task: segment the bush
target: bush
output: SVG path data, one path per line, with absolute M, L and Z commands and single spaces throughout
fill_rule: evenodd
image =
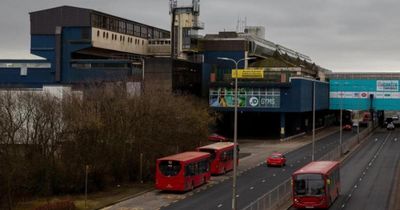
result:
M 77 209 L 74 203 L 70 200 L 65 200 L 63 201 L 59 201 L 47 204 L 36 208 L 35 210 L 75 210 Z

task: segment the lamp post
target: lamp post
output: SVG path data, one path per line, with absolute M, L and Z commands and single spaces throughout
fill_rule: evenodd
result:
M 237 153 L 237 117 L 238 97 L 238 76 L 238 64 L 242 61 L 254 59 L 256 59 L 252 57 L 244 58 L 237 60 L 231 59 L 233 58 L 223 57 L 217 57 L 217 59 L 221 60 L 232 61 L 235 65 L 236 72 L 235 83 L 235 93 L 234 102 L 235 100 L 234 109 L 234 155 L 233 160 L 234 158 L 233 169 L 233 174 L 232 195 L 232 210 L 236 210 L 237 203 L 236 200 L 236 186 L 237 166 L 237 158 L 238 160 Z
M 315 97 L 315 80 L 313 83 L 313 111 L 312 109 L 313 114 L 312 131 L 312 161 L 314 161 L 315 157 L 315 100 L 316 102 Z
M 142 65 L 142 83 L 141 81 L 142 87 L 142 92 L 144 92 L 145 84 L 144 85 L 145 79 L 145 60 L 142 56 L 140 59 L 141 59 Z

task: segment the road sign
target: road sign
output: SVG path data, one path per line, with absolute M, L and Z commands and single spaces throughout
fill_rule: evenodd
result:
M 260 79 L 264 78 L 264 69 L 262 68 L 256 68 L 252 69 L 238 69 L 238 73 L 236 74 L 236 70 L 232 70 L 232 78 L 236 78 L 236 76 L 237 74 L 237 78 L 244 79 Z

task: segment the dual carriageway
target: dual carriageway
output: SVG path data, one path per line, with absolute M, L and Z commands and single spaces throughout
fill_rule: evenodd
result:
M 397 210 L 399 200 L 395 198 L 395 189 L 400 190 L 395 187 L 395 177 L 400 175 L 396 173 L 399 166 L 400 154 L 400 128 L 393 131 L 377 128 L 365 138 L 360 140 L 361 143 L 350 153 L 346 154 L 341 166 L 341 192 L 339 197 L 329 209 L 367 209 L 382 210 L 386 209 Z M 255 167 L 240 173 L 237 180 L 237 205 L 238 209 L 265 209 L 264 205 L 251 205 L 254 201 L 290 178 L 292 173 L 306 164 L 311 161 L 311 144 L 308 144 L 285 154 L 287 158 L 287 164 L 284 168 L 268 167 L 262 163 Z M 202 187 L 194 192 L 184 193 L 189 195 L 182 195 L 178 194 L 177 199 L 164 205 L 160 208 L 164 210 L 187 209 L 194 210 L 198 209 L 223 210 L 231 209 L 232 178 L 223 178 L 228 177 L 231 173 L 215 178 L 222 181 L 216 184 Z M 339 144 L 339 132 L 337 131 L 315 142 L 315 159 L 317 160 L 336 149 Z M 357 132 L 343 132 L 343 146 L 352 141 L 357 140 Z M 106 209 L 117 209 L 135 207 L 135 202 L 126 202 L 125 205 L 117 205 Z M 295 209 L 290 207 L 291 200 L 288 200 L 276 209 Z M 155 192 L 156 196 L 169 196 L 162 192 Z M 360 129 L 360 133 L 367 133 L 365 130 Z

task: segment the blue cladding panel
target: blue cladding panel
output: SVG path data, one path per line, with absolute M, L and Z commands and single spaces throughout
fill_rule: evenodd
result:
M 313 85 L 313 81 L 305 79 L 291 79 L 291 87 L 285 91 L 281 93 L 281 104 L 283 112 L 307 112 L 312 111 L 312 99 L 313 93 L 312 89 Z M 328 83 L 316 81 L 316 87 L 315 91 L 316 99 L 316 110 L 325 110 L 329 108 L 329 87 Z
M 331 80 L 330 85 L 330 109 L 338 110 L 338 109 L 363 110 L 367 110 L 371 108 L 377 110 L 400 110 L 400 103 L 399 80 L 352 80 L 346 80 Z
M 51 69 L 43 68 L 28 68 L 27 72 L 27 76 L 21 76 L 20 73 L 20 69 L 18 68 L 0 68 L 0 84 L 3 85 L 9 85 L 30 84 L 37 84 L 35 85 L 49 84 L 54 82 L 54 75 Z
M 84 70 L 74 69 L 69 70 L 71 71 L 72 78 L 71 82 L 80 82 L 101 81 L 113 81 L 126 79 L 129 75 L 131 70 L 121 69 L 110 69 L 104 70 L 96 69 Z
M 50 62 L 52 63 L 52 67 L 54 67 L 55 53 L 55 36 L 53 35 L 31 35 L 31 53 L 38 56 L 45 58 Z

